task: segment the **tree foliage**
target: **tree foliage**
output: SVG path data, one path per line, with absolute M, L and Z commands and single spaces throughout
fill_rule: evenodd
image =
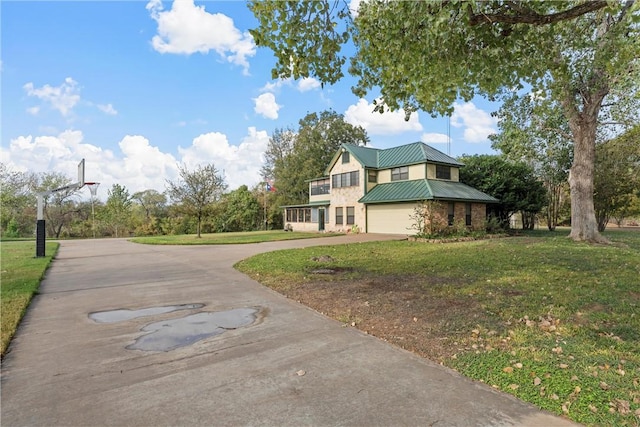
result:
M 640 125 L 636 125 L 633 129 L 616 138 L 596 146 L 596 154 L 597 162 L 594 183 L 595 192 L 594 201 L 599 231 L 604 231 L 610 219 L 617 214 L 623 217 L 632 207 L 633 199 L 640 191 Z
M 354 126 L 344 121 L 343 116 L 333 111 L 324 111 L 319 114 L 312 112 L 299 121 L 299 128 L 295 133 L 290 129 L 282 129 L 276 130 L 271 138 L 265 156 L 268 164 L 271 168 L 263 168 L 263 175 L 266 179 L 273 177 L 276 190 L 276 194 L 270 202 L 271 206 L 277 206 L 308 202 L 308 180 L 324 176 L 324 171 L 341 144 L 368 144 L 368 137 L 365 130 L 359 126 Z
M 351 35 L 356 50 L 351 59 L 350 73 L 359 79 L 353 93 L 362 97 L 373 89 L 380 91 L 381 101 L 375 106 L 378 111 L 404 109 L 406 113 L 419 109 L 435 114 L 449 114 L 456 99 L 471 100 L 476 94 L 495 98 L 527 85 L 535 92 L 542 90 L 560 105 L 572 139 L 574 152 L 570 178 L 572 217 L 572 238 L 576 240 L 603 241 L 597 230 L 593 201 L 593 180 L 598 119 L 603 113 L 617 118 L 621 112 L 629 121 L 637 120 L 638 109 L 629 106 L 639 99 L 640 59 L 639 4 L 633 0 L 621 2 L 564 0 L 532 2 L 474 1 L 437 1 L 391 2 L 380 0 L 361 2 L 354 20 L 347 6 L 336 7 L 339 3 L 319 2 L 300 3 L 273 1 L 250 2 L 250 8 L 259 21 L 258 27 L 251 32 L 258 45 L 269 47 L 277 58 L 274 77 L 315 77 L 326 83 L 333 83 L 342 77 L 346 57 L 341 48 Z
M 462 156 L 459 160 L 466 165 L 460 169 L 460 181 L 500 200 L 498 204 L 488 206 L 492 211 L 492 215 L 498 219 L 504 228 L 508 228 L 511 216 L 520 211 L 523 216 L 523 228 L 534 228 L 532 218 L 541 210 L 545 199 L 545 189 L 535 175 L 533 169 L 525 163 L 509 161 L 500 156 L 492 155 L 474 155 L 472 156 Z
M 217 232 L 227 232 L 250 231 L 257 230 L 262 227 L 263 213 L 258 198 L 258 193 L 250 191 L 246 185 L 242 185 L 237 189 L 223 195 L 220 201 L 215 208 L 216 214 L 214 220 L 214 230 Z
M 510 160 L 523 161 L 533 167 L 535 173 L 545 186 L 547 196 L 545 210 L 546 223 L 549 230 L 555 230 L 566 201 L 565 195 L 568 189 L 568 178 L 572 160 L 572 142 L 567 123 L 563 117 L 560 105 L 551 99 L 539 93 L 522 95 L 514 94 L 505 101 L 500 109 L 495 115 L 498 119 L 499 133 L 490 136 L 493 148 L 499 150 Z
M 11 224 L 11 233 L 13 237 L 25 236 L 32 233 L 35 225 L 35 217 L 36 199 L 34 191 L 37 180 L 36 174 L 29 172 L 23 172 L 13 171 L 3 163 L 0 163 L 0 229 L 3 237 Z
M 105 223 L 113 229 L 115 237 L 119 237 L 126 228 L 131 223 L 132 203 L 132 199 L 127 188 L 117 183 L 112 185 L 112 188 L 108 190 L 108 195 L 107 200 L 103 208 L 100 216 Z
M 178 165 L 180 180 L 175 182 L 167 180 L 167 193 L 174 204 L 178 204 L 180 211 L 195 218 L 197 222 L 197 236 L 201 238 L 202 221 L 211 211 L 213 204 L 219 200 L 226 187 L 223 176 L 218 171 L 213 164 L 198 165 L 192 172 L 184 165 Z

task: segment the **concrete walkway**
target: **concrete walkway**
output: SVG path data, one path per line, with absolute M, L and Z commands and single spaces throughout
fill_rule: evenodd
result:
M 2 364 L 2 426 L 194 426 L 198 425 L 333 426 L 568 426 L 575 424 L 541 411 L 486 386 L 468 380 L 451 371 L 321 315 L 266 288 L 231 268 L 236 261 L 257 253 L 278 249 L 393 238 L 389 236 L 357 235 L 331 238 L 232 246 L 145 246 L 118 239 L 64 241 Z M 261 314 L 255 323 L 170 351 L 146 351 L 125 349 L 146 333 L 140 329 L 153 322 L 184 317 L 199 312 L 214 312 L 247 307 L 259 308 Z M 89 317 L 89 313 L 123 308 L 136 309 L 197 303 L 205 307 L 142 317 L 111 323 L 97 323 Z

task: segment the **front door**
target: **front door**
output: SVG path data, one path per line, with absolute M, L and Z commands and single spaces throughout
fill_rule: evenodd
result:
M 324 231 L 325 227 L 325 210 L 323 209 L 319 209 L 318 212 L 318 222 L 319 226 L 318 230 L 320 231 Z

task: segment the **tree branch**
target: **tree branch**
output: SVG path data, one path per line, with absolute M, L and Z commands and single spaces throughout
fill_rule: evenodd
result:
M 543 15 L 527 8 L 526 9 L 519 5 L 515 8 L 513 3 L 510 3 L 512 10 L 519 12 L 515 14 L 499 13 L 490 14 L 480 13 L 470 13 L 470 24 L 473 26 L 483 24 L 503 23 L 510 24 L 520 24 L 545 25 L 576 18 L 583 15 L 603 8 L 607 6 L 606 0 L 596 0 L 594 1 L 587 1 L 570 9 L 560 12 L 547 15 Z

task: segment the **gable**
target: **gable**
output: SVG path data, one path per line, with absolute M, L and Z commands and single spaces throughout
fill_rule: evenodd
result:
M 348 151 L 364 168 L 377 169 L 383 169 L 406 165 L 425 163 L 433 163 L 453 166 L 458 167 L 464 166 L 464 164 L 449 156 L 421 142 L 412 143 L 387 149 L 380 149 L 368 147 L 345 144 L 338 150 L 325 170 L 325 174 L 329 175 L 332 168 L 339 160 L 343 150 Z

